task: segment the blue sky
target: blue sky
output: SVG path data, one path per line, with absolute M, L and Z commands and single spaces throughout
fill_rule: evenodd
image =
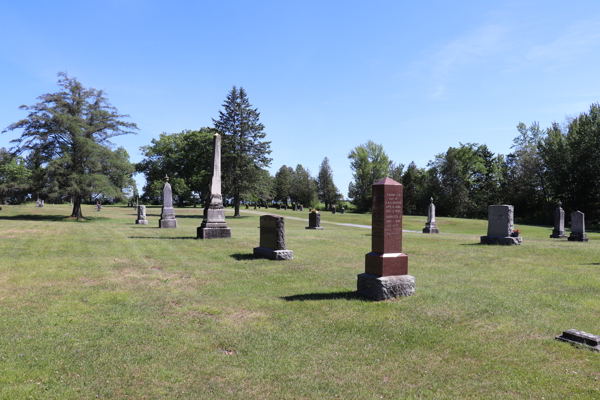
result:
M 114 143 L 127 149 L 133 162 L 141 161 L 140 147 L 163 132 L 172 133 L 211 125 L 232 85 L 245 87 L 252 105 L 259 110 L 272 150 L 272 175 L 283 165 L 302 165 L 316 175 L 324 156 L 330 159 L 336 185 L 345 195 L 352 177 L 347 156 L 351 149 L 370 140 L 383 145 L 390 159 L 408 165 L 412 160 L 420 167 L 450 147 L 469 142 L 485 144 L 495 153 L 507 154 L 517 133 L 516 124 L 538 121 L 543 128 L 588 110 L 591 103 L 600 102 L 600 2 L 596 1 L 535 1 L 299 1 L 208 1 L 204 2 L 124 1 L 52 1 L 0 2 L 0 130 L 27 116 L 18 106 L 35 104 L 38 95 L 57 91 L 57 72 L 66 71 L 88 87 L 105 90 L 111 103 L 140 127 L 139 134 L 115 138 Z M 0 134 L 0 147 L 8 147 L 19 132 Z M 144 178 L 136 176 L 140 190 Z

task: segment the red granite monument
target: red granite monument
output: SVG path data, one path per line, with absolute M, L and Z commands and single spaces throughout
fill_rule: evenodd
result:
M 403 219 L 403 185 L 389 178 L 385 178 L 372 185 L 372 251 L 365 255 L 365 273 L 358 275 L 358 293 L 375 300 L 383 300 L 400 296 L 409 296 L 413 294 L 415 289 L 415 278 L 408 274 L 408 256 L 403 253 L 403 239 L 402 235 Z

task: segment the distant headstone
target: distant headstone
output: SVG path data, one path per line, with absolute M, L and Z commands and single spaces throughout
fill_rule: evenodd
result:
M 564 229 L 564 211 L 561 207 L 562 203 L 560 201 L 557 203 L 557 207 L 554 214 L 554 228 L 549 238 L 567 238 Z
M 41 200 L 41 207 L 44 207 L 45 203 L 44 204 L 44 200 Z
M 102 207 L 102 206 L 99 201 L 97 201 L 96 206 L 96 211 L 101 211 Z
M 523 237 L 518 236 L 518 232 L 514 231 L 514 207 L 511 205 L 490 205 L 488 208 L 488 231 L 487 236 L 481 236 L 480 239 L 481 244 L 519 245 L 523 243 Z
M 357 289 L 359 294 L 374 300 L 384 300 L 400 296 L 411 296 L 415 290 L 415 277 L 408 275 L 408 256 L 402 253 L 403 197 L 403 186 L 390 178 L 385 178 L 372 185 L 372 251 L 365 255 L 365 273 L 358 275 Z
M 588 242 L 588 237 L 585 231 L 585 213 L 578 211 L 576 211 L 571 214 L 571 233 L 569 237 L 568 236 L 568 241 L 573 241 Z
M 169 178 L 166 174 L 164 180 L 165 182 L 163 192 L 163 206 L 161 212 L 161 217 L 159 221 L 159 228 L 177 228 L 177 222 L 172 204 L 172 192 L 170 184 L 168 182 Z
M 306 229 L 323 230 L 324 228 L 320 226 L 320 215 L 318 211 L 314 210 L 313 211 L 309 213 L 309 226 L 304 228 Z
M 285 246 L 285 240 L 284 217 L 270 214 L 260 216 L 260 247 L 253 248 L 253 253 L 258 256 L 274 260 L 288 260 L 292 259 L 293 253 L 291 250 L 287 250 Z
M 202 224 L 197 230 L 197 238 L 202 239 L 231 238 L 231 230 L 227 225 L 225 219 L 224 208 L 222 200 L 221 187 L 221 135 L 217 133 L 213 138 L 212 171 L 212 177 L 210 189 L 211 196 L 204 210 L 204 218 Z
M 299 205 L 298 207 L 299 211 L 303 211 L 304 210 L 303 205 Z
M 340 213 L 343 214 L 345 213 L 345 209 L 343 205 L 340 207 Z
M 433 203 L 433 197 L 431 197 L 430 200 L 430 204 L 428 210 L 428 217 L 427 221 L 423 230 L 423 233 L 435 234 L 439 234 L 439 230 L 436 226 L 435 207 Z
M 336 214 L 336 206 L 334 205 L 332 205 L 331 209 L 332 207 L 332 214 Z
M 148 224 L 148 221 L 146 217 L 146 206 L 144 205 L 138 205 L 137 208 L 137 219 L 135 223 L 137 224 L 146 225 Z

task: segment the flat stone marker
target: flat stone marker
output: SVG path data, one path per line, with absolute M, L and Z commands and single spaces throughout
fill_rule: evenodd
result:
M 564 210 L 561 208 L 562 202 L 558 201 L 554 217 L 554 228 L 549 238 L 567 238 L 564 228 Z
M 571 233 L 569 237 L 568 236 L 568 241 L 573 241 L 588 242 L 588 237 L 585 231 L 585 213 L 578 211 L 576 211 L 571 214 Z
M 430 204 L 428 210 L 428 217 L 427 221 L 423 230 L 423 233 L 434 234 L 439 234 L 439 230 L 436 226 L 435 207 L 434 203 L 433 202 L 433 197 L 431 197 L 430 200 Z
M 488 208 L 488 231 L 487 236 L 481 236 L 480 239 L 481 244 L 519 245 L 523 243 L 523 238 L 519 236 L 514 230 L 514 207 L 511 205 L 490 205 Z
M 170 184 L 168 182 L 169 177 L 165 174 L 165 182 L 163 190 L 163 206 L 161 212 L 161 217 L 159 221 L 159 228 L 177 228 L 177 222 L 172 204 L 172 193 Z
M 290 260 L 293 256 L 293 252 L 285 248 L 285 230 L 284 217 L 277 215 L 267 214 L 260 217 L 260 247 L 253 248 L 253 254 L 262 257 L 274 260 Z
M 137 224 L 146 225 L 148 224 L 148 220 L 146 218 L 146 206 L 144 205 L 138 205 L 137 208 L 137 219 L 135 223 Z
M 313 211 L 309 213 L 309 226 L 304 228 L 306 229 L 323 230 L 324 228 L 320 226 L 320 213 L 315 210 L 313 210 Z
M 206 203 L 207 204 L 204 210 L 204 217 L 201 226 L 197 228 L 197 239 L 204 239 L 231 238 L 231 230 L 227 225 L 225 219 L 224 208 L 221 191 L 221 135 L 217 133 L 213 136 L 212 175 L 211 184 L 209 192 L 211 193 L 210 198 Z
M 570 329 L 562 332 L 564 334 L 554 337 L 558 340 L 570 343 L 572 344 L 584 346 L 584 347 L 594 351 L 600 351 L 600 336 L 595 335 L 585 332 L 574 329 Z
M 372 185 L 373 200 L 372 213 L 372 251 L 365 255 L 365 273 L 358 275 L 357 290 L 360 295 L 375 300 L 384 300 L 401 296 L 411 296 L 415 291 L 415 277 L 408 275 L 408 256 L 402 253 L 403 199 L 403 186 L 390 178 L 385 178 Z

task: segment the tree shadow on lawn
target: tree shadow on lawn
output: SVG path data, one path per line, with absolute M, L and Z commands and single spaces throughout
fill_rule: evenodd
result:
M 479 246 L 483 244 L 481 243 L 464 243 L 459 245 L 466 246 Z
M 279 297 L 286 301 L 307 301 L 330 300 L 370 300 L 360 295 L 355 291 L 341 291 L 343 292 L 321 293 L 315 293 L 303 294 L 288 296 Z
M 155 239 L 162 240 L 160 239 L 167 240 L 182 240 L 193 239 L 197 239 L 196 237 L 192 237 L 188 236 L 184 237 L 157 237 L 137 236 L 131 236 L 128 238 L 133 239 Z M 160 229 L 158 228 L 157 228 L 155 229 Z
M 183 218 L 190 218 L 202 220 L 203 219 L 203 215 L 202 214 L 192 215 L 176 214 L 176 219 Z M 248 219 L 253 217 L 247 216 L 234 217 L 232 216 L 225 216 L 225 220 L 230 219 L 234 220 L 243 219 Z M 156 213 L 158 214 L 152 213 L 148 213 L 145 215 L 155 217 L 160 217 L 162 213 Z M 136 214 L 131 214 L 134 215 L 138 215 Z
M 91 222 L 109 219 L 105 217 L 86 217 L 78 219 L 70 216 L 50 215 L 23 214 L 18 215 L 10 216 L 0 216 L 0 220 L 30 221 L 41 221 L 64 222 Z
M 585 264 L 580 264 L 583 265 L 600 265 L 600 263 L 583 263 Z

